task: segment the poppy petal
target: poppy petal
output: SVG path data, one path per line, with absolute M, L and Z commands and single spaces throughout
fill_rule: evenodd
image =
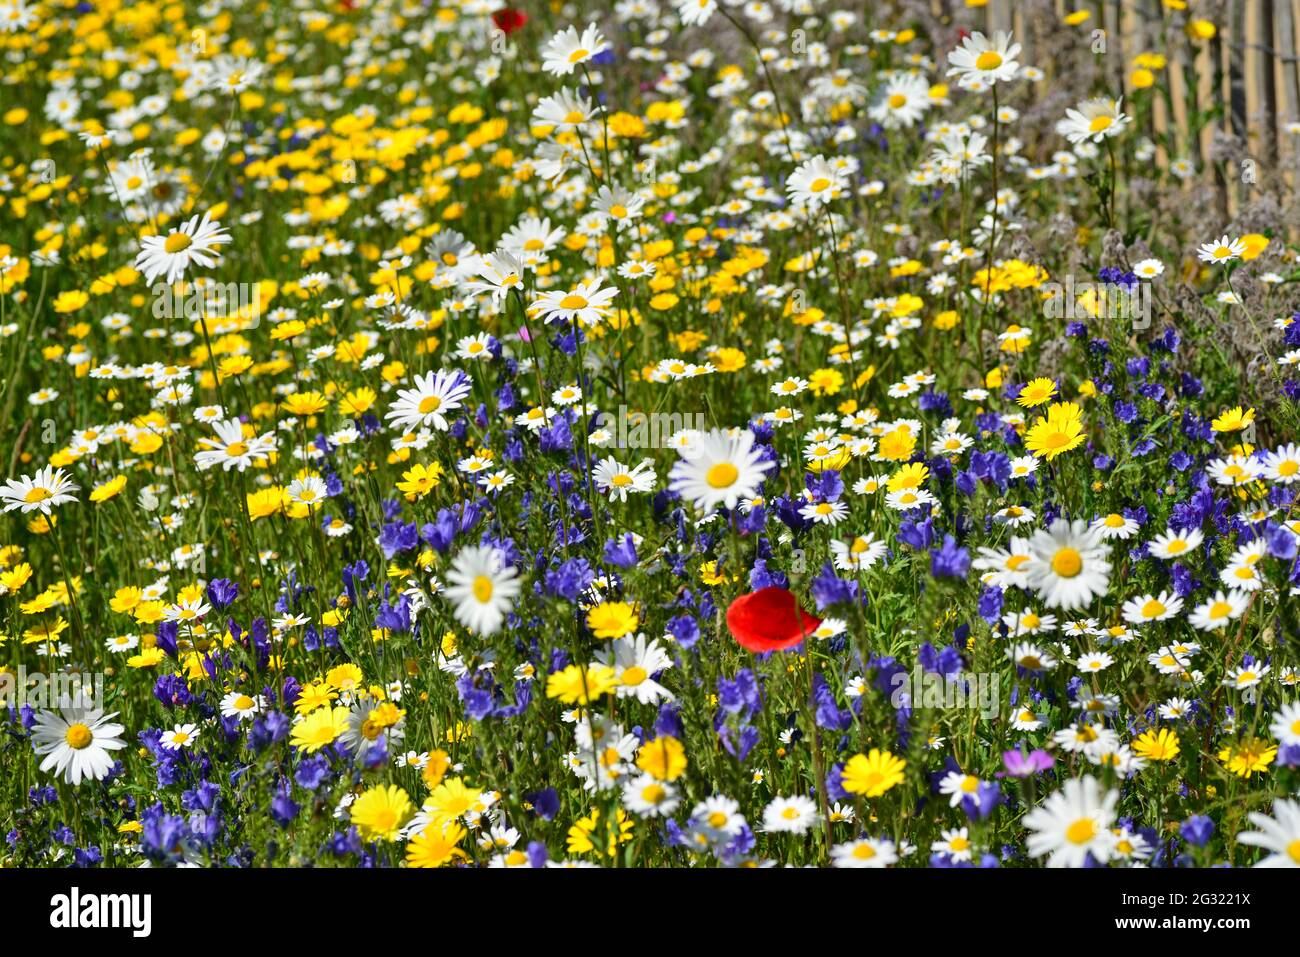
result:
M 492 18 L 496 27 L 508 35 L 523 27 L 528 20 L 528 16 L 522 12 L 507 7 L 492 14 Z
M 732 635 L 741 646 L 756 653 L 780 650 L 797 645 L 820 626 L 821 619 L 803 610 L 794 594 L 784 588 L 773 586 L 740 596 L 732 602 L 727 611 L 727 624 Z

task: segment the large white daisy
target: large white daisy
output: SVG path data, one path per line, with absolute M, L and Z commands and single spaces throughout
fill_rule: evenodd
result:
M 1027 813 L 1023 821 L 1030 832 L 1027 843 L 1027 851 L 1033 858 L 1048 855 L 1048 867 L 1083 867 L 1089 853 L 1099 863 L 1106 863 L 1113 853 L 1115 838 L 1111 829 L 1120 792 L 1113 789 L 1103 792 L 1096 778 L 1087 776 L 1081 779 L 1068 779 L 1061 790 L 1048 797 L 1043 804 Z
M 590 24 L 580 33 L 572 26 L 555 34 L 542 49 L 543 67 L 545 71 L 557 76 L 571 74 L 577 66 L 588 61 L 606 49 L 609 45 L 595 24 Z
M 842 191 L 846 184 L 844 172 L 827 161 L 824 156 L 819 155 L 799 165 L 786 180 L 786 190 L 794 204 L 815 208 L 828 203 Z
M 1273 868 L 1285 867 L 1289 868 L 1300 867 L 1300 802 L 1288 799 L 1274 799 L 1274 818 L 1258 812 L 1251 812 L 1248 816 L 1251 823 L 1260 830 L 1246 832 L 1236 835 L 1239 843 L 1263 848 L 1271 853 L 1253 866 Z
M 384 417 L 403 430 L 432 426 L 440 431 L 447 431 L 450 425 L 444 415 L 461 408 L 463 400 L 471 390 L 470 381 L 458 370 L 440 370 L 415 377 L 415 388 L 399 390 L 397 399 Z
M 1019 64 L 1015 58 L 1020 52 L 1021 44 L 1012 42 L 1012 33 L 1004 31 L 996 31 L 992 39 L 978 31 L 964 38 L 961 46 L 953 50 L 948 56 L 949 68 L 946 75 L 958 77 L 958 84 L 968 89 L 1010 80 L 1015 77 Z
M 643 493 L 651 491 L 656 483 L 656 476 L 652 467 L 652 461 L 647 459 L 630 469 L 611 456 L 600 461 L 592 471 L 592 476 L 598 490 L 621 502 L 626 501 L 629 493 Z
M 200 449 L 195 455 L 196 465 L 201 472 L 220 464 L 224 472 L 234 468 L 241 472 L 258 461 L 267 459 L 276 446 L 276 441 L 272 432 L 258 437 L 244 435 L 242 423 L 237 419 L 212 423 L 215 436 L 203 438 L 198 441 Z
M 80 487 L 74 484 L 63 470 L 46 466 L 30 477 L 24 476 L 6 481 L 4 486 L 0 488 L 0 498 L 5 501 L 3 512 L 19 509 L 25 514 L 35 510 L 49 516 L 53 507 L 77 500 L 74 494 Z
M 59 710 L 48 710 L 37 713 L 32 731 L 32 743 L 36 754 L 44 757 L 39 769 L 61 775 L 75 787 L 83 780 L 99 780 L 106 776 L 115 762 L 108 752 L 125 748 L 125 741 L 119 737 L 124 731 L 124 725 L 111 722 L 116 713 L 105 714 L 100 708 L 76 706 L 64 703 Z
M 679 449 L 680 459 L 670 472 L 670 487 L 702 510 L 711 510 L 720 504 L 733 509 L 741 499 L 751 498 L 757 494 L 764 475 L 775 463 L 765 460 L 754 447 L 754 434 L 746 428 L 733 436 L 716 428 L 701 434 L 686 448 Z
M 1119 135 L 1130 121 L 1130 117 L 1120 110 L 1121 100 L 1112 100 L 1106 96 L 1082 101 L 1076 109 L 1067 109 L 1065 118 L 1056 123 L 1056 132 L 1075 145 L 1089 141 L 1098 143 L 1106 138 Z
M 1085 607 L 1095 597 L 1106 593 L 1111 566 L 1108 560 L 1108 548 L 1101 542 L 1099 534 L 1089 528 L 1086 522 L 1077 519 L 1074 523 L 1058 518 L 1048 530 L 1036 531 L 1029 541 L 1029 559 L 1023 567 L 1028 583 L 1048 607 L 1071 609 Z
M 449 584 L 442 593 L 453 603 L 453 613 L 461 624 L 484 636 L 492 635 L 499 630 L 521 589 L 521 584 L 515 567 L 504 563 L 497 549 L 480 546 L 467 546 L 458 553 L 446 575 Z
M 174 283 L 184 275 L 192 262 L 205 267 L 213 266 L 221 258 L 215 247 L 232 242 L 232 237 L 216 221 L 210 220 L 210 213 L 204 212 L 202 220 L 196 215 L 165 235 L 146 236 L 141 239 L 141 249 L 134 262 L 134 267 L 143 273 L 146 282 L 151 283 L 157 276 L 164 276 L 166 283 Z
M 558 321 L 569 322 L 576 319 L 581 325 L 589 327 L 598 325 L 617 293 L 617 287 L 601 288 L 599 278 L 586 283 L 580 283 L 570 291 L 559 290 L 540 293 L 530 309 L 531 313 L 539 315 L 548 323 Z

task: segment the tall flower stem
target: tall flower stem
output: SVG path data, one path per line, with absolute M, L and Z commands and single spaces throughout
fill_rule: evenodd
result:
M 977 362 L 982 372 L 983 360 L 982 340 L 984 319 L 992 303 L 992 281 L 994 265 L 994 254 L 999 208 L 998 156 L 999 150 L 999 127 L 998 114 L 999 110 L 997 86 L 995 83 L 992 87 L 993 107 L 993 126 L 991 146 L 991 156 L 992 164 L 991 173 L 992 199 L 991 220 L 985 266 L 985 285 L 983 306 L 979 313 L 975 346 Z
M 853 347 L 849 314 L 850 310 L 838 257 L 838 237 L 828 205 L 823 207 L 831 238 L 831 257 L 835 273 L 838 295 L 840 301 L 842 326 L 845 337 L 846 357 L 852 378 L 850 391 L 855 391 L 857 386 L 857 375 L 855 362 L 853 356 Z

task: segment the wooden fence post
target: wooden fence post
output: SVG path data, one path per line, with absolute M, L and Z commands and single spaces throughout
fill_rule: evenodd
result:
M 1294 11 L 1291 0 L 1284 0 L 1275 5 L 1276 21 L 1276 49 L 1278 50 L 1283 81 L 1282 85 L 1285 115 L 1279 118 L 1280 122 L 1300 121 L 1300 63 L 1296 63 L 1295 20 Z
M 1275 73 L 1277 59 L 1275 51 L 1274 28 L 1275 6 L 1288 6 L 1293 0 L 1282 0 L 1282 4 L 1275 4 L 1273 0 L 1263 0 L 1258 11 L 1258 24 L 1262 48 L 1255 51 L 1257 97 L 1263 114 L 1261 126 L 1263 137 L 1260 147 L 1262 158 L 1271 166 L 1276 164 L 1278 157 L 1278 138 L 1280 134 Z

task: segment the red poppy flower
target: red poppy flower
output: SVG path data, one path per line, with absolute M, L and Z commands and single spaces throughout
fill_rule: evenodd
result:
M 519 11 L 508 8 L 504 8 L 492 14 L 492 19 L 497 28 L 501 30 L 508 36 L 525 25 L 528 19 L 527 15 Z
M 797 645 L 820 626 L 821 619 L 803 610 L 794 594 L 784 588 L 774 586 L 740 596 L 732 602 L 727 611 L 727 625 L 733 636 L 742 647 L 757 653 L 780 650 Z

